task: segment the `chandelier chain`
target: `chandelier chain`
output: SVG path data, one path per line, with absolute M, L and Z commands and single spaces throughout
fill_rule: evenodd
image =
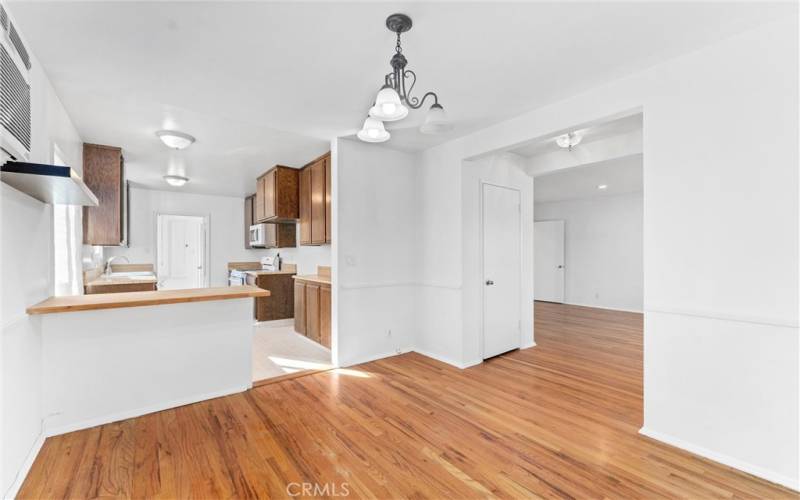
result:
M 401 39 L 401 33 L 397 31 L 396 53 L 400 54 L 401 52 L 402 54 Z

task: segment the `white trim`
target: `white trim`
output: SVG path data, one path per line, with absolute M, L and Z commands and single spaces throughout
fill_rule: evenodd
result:
M 610 307 L 592 304 L 587 304 L 575 302 L 563 302 L 562 304 L 566 305 L 570 305 L 582 307 L 601 309 L 605 310 L 625 312 L 642 314 L 644 310 L 636 309 L 631 309 L 615 307 Z M 540 301 L 538 302 L 548 302 L 546 301 Z
M 272 328 L 291 326 L 295 325 L 294 324 L 294 318 L 287 318 L 289 319 L 284 319 L 261 321 L 256 321 L 254 325 L 255 327 Z
M 385 352 L 381 354 L 358 357 L 339 364 L 336 368 L 345 368 L 367 363 L 387 358 L 404 354 L 413 351 L 413 349 L 405 348 L 390 352 Z
M 769 470 L 740 460 L 688 442 L 676 437 L 653 430 L 643 426 L 638 433 L 650 438 L 687 451 L 722 464 L 728 466 L 781 485 L 796 491 L 800 491 L 800 479 L 787 477 Z
M 6 499 L 12 499 L 16 497 L 33 464 L 41 449 L 45 440 L 45 436 L 44 432 L 40 432 L 33 444 L 20 468 L 17 472 L 13 481 L 8 490 L 4 493 L 3 498 Z
M 698 309 L 690 309 L 676 308 L 665 306 L 653 306 L 646 304 L 644 308 L 644 312 L 657 313 L 675 315 L 690 316 L 744 323 L 748 323 L 771 326 L 796 328 L 800 327 L 800 320 L 782 317 L 769 317 L 754 315 L 732 313 L 724 311 L 718 311 Z
M 203 261 L 203 287 L 208 288 L 210 285 L 210 231 L 211 213 L 203 213 L 176 211 L 165 212 L 153 211 L 155 219 L 154 224 L 154 255 L 155 261 L 154 266 L 156 275 L 158 280 L 159 261 L 158 250 L 160 241 L 159 236 L 159 220 L 160 216 L 169 216 L 188 217 L 203 218 L 203 224 L 204 254 Z
M 147 414 L 203 401 L 246 391 L 252 387 L 252 382 L 245 385 L 177 399 L 167 402 L 152 405 L 141 408 L 127 410 L 76 422 L 54 427 L 48 426 L 45 422 L 45 436 L 49 437 L 89 428 L 122 420 L 141 416 Z
M 345 290 L 356 289 L 382 288 L 399 287 L 419 287 L 440 288 L 457 290 L 461 290 L 461 284 L 454 284 L 430 282 L 402 281 L 387 281 L 383 282 L 360 282 L 339 284 L 340 288 Z
M 532 340 L 530 342 L 526 342 L 519 348 L 522 349 L 527 349 L 533 347 L 534 347 L 538 344 L 534 343 L 536 342 Z

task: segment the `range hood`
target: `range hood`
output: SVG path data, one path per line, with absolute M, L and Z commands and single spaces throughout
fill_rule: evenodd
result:
M 98 199 L 78 175 L 71 167 L 12 161 L 8 161 L 0 167 L 0 180 L 5 183 L 30 196 L 45 203 L 73 205 L 98 206 Z

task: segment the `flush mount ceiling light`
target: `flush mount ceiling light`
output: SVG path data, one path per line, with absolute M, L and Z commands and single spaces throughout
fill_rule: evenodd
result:
M 579 144 L 583 137 L 572 132 L 569 133 L 562 135 L 556 138 L 556 142 L 558 146 L 562 148 L 566 148 L 571 151 L 573 147 Z
M 389 139 L 390 134 L 384 130 L 382 122 L 378 128 L 370 119 L 380 122 L 396 121 L 405 118 L 409 114 L 409 109 L 420 109 L 428 97 L 434 99 L 423 124 L 420 129 L 421 133 L 432 134 L 444 132 L 452 129 L 452 124 L 448 121 L 443 108 L 439 103 L 437 94 L 433 92 L 427 92 L 421 98 L 411 95 L 417 78 L 413 71 L 405 69 L 408 62 L 406 58 L 402 53 L 401 40 L 401 34 L 412 29 L 412 19 L 405 14 L 393 14 L 386 19 L 386 25 L 389 30 L 397 34 L 396 51 L 390 61 L 392 72 L 385 75 L 383 84 L 375 99 L 374 104 L 369 110 L 369 119 L 365 121 L 364 128 L 356 135 L 362 140 L 369 142 L 382 142 Z M 375 140 L 375 134 L 379 135 L 381 139 Z
M 185 149 L 195 142 L 195 138 L 192 136 L 183 132 L 167 130 L 160 130 L 155 133 L 167 147 L 180 150 Z
M 605 184 L 599 184 L 601 185 L 597 185 L 597 189 L 600 190 L 605 190 L 609 187 Z
M 180 187 L 186 184 L 189 180 L 188 178 L 183 176 L 177 175 L 166 175 L 162 177 L 170 186 Z

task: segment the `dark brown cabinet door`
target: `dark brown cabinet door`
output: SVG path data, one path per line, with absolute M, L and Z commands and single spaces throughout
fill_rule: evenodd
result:
M 123 191 L 124 185 L 122 152 L 120 148 L 116 147 L 88 144 L 83 145 L 83 180 L 92 191 L 98 199 L 98 206 L 92 207 L 83 207 L 83 236 L 85 244 L 105 246 L 118 246 L 122 244 L 124 238 L 123 231 Z
M 316 342 L 320 342 L 320 285 L 307 283 L 305 286 L 305 301 L 306 323 L 306 336 Z
M 319 311 L 320 323 L 320 338 L 319 343 L 328 348 L 331 348 L 331 289 L 326 286 L 321 286 L 319 293 L 320 313 Z
M 300 227 L 300 245 L 311 245 L 311 171 L 308 167 L 301 170 L 299 174 L 299 205 Z
M 331 191 L 332 187 L 331 176 L 331 161 L 330 157 L 326 157 L 324 161 L 325 165 L 325 242 L 330 243 L 332 239 L 332 234 L 331 223 L 332 219 L 331 212 Z
M 296 332 L 305 335 L 306 333 L 306 305 L 305 290 L 306 286 L 303 282 L 295 281 L 294 288 L 294 327 Z
M 254 224 L 254 206 L 255 196 L 251 195 L 244 199 L 244 245 L 245 249 L 251 249 L 249 233 L 250 226 Z
M 310 166 L 311 186 L 311 244 L 324 244 L 326 240 L 325 203 L 325 161 L 323 159 Z
M 276 171 L 272 170 L 263 177 L 264 181 L 263 185 L 264 209 L 264 220 L 268 220 L 273 218 L 276 216 L 275 195 L 275 185 Z
M 254 213 L 254 217 L 256 222 L 261 222 L 265 218 L 264 197 L 264 186 L 265 180 L 263 176 L 257 179 L 257 184 L 256 188 Z

